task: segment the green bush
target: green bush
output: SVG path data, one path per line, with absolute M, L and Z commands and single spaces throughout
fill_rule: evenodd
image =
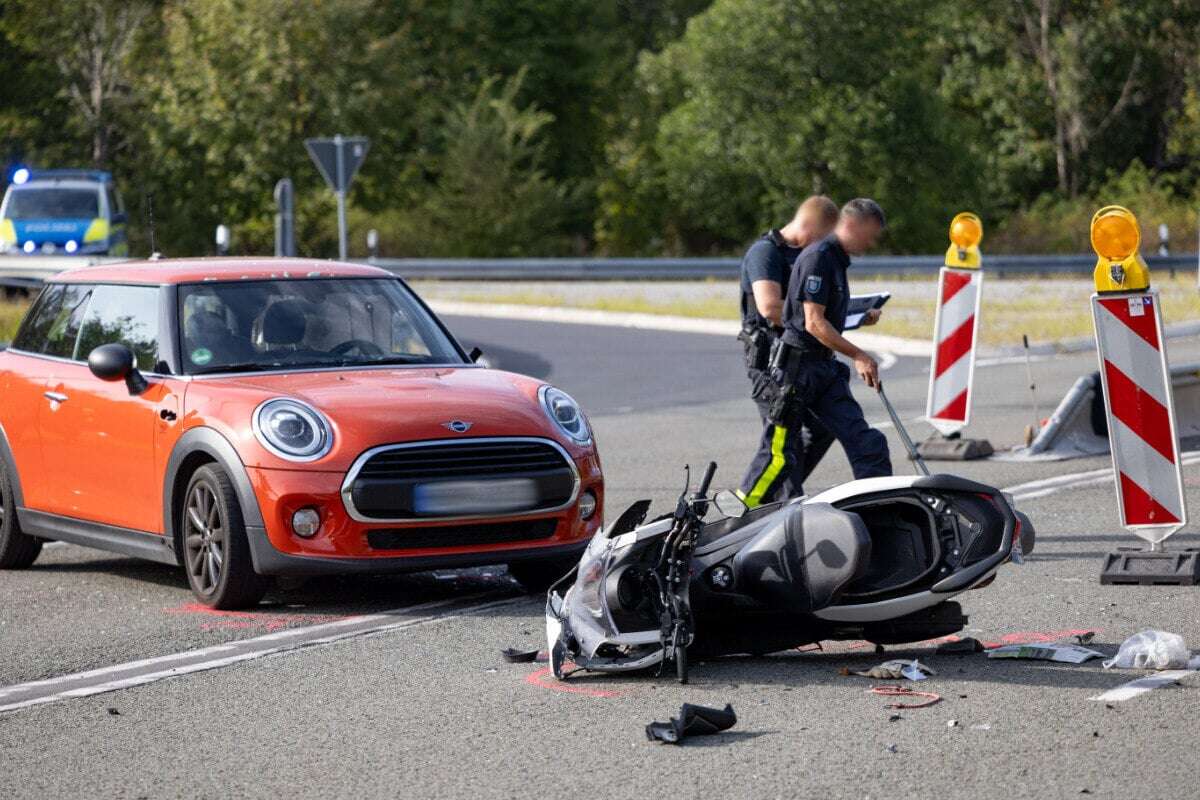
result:
M 1142 252 L 1149 255 L 1158 251 L 1158 225 L 1166 223 L 1171 233 L 1173 252 L 1192 252 L 1196 249 L 1197 214 L 1195 202 L 1177 195 L 1165 179 L 1154 177 L 1145 166 L 1136 161 L 1123 174 L 1110 176 L 1103 186 L 1091 196 L 1066 199 L 1047 194 L 1028 208 L 1013 213 L 996 230 L 986 232 L 983 244 L 984 252 L 1009 253 L 1090 253 L 1089 231 L 1091 218 L 1100 207 L 1116 204 L 1127 207 L 1137 216 L 1142 230 Z

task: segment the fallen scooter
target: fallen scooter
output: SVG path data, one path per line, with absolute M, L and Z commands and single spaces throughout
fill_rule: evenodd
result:
M 710 462 L 695 494 L 686 485 L 672 513 L 646 523 L 650 501 L 636 501 L 611 525 L 596 534 L 576 568 L 548 590 L 546 621 L 551 668 L 560 679 L 577 670 L 620 672 L 674 667 L 679 681 L 688 681 L 688 658 L 771 653 L 825 640 L 864 640 L 881 645 L 917 642 L 958 633 L 968 623 L 955 596 L 990 585 L 1002 564 L 1019 560 L 1034 549 L 1034 527 L 1003 493 L 992 487 L 948 474 L 855 480 L 811 497 L 748 509 L 732 491 L 707 496 L 717 465 Z M 906 432 L 898 425 L 910 453 L 925 473 Z M 724 518 L 705 522 L 711 504 Z

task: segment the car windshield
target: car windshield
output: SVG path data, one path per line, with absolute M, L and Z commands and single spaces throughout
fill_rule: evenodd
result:
M 5 212 L 5 217 L 11 219 L 31 220 L 50 219 L 92 219 L 99 216 L 99 194 L 95 189 L 28 186 L 24 188 L 15 189 L 11 192 Z
M 179 311 L 184 372 L 191 374 L 258 371 L 318 367 L 347 367 L 388 364 L 464 364 L 462 355 L 447 335 L 400 281 L 390 278 L 335 278 L 224 282 L 210 282 L 180 286 Z

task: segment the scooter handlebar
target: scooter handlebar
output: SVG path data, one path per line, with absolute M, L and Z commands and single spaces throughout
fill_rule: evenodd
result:
M 716 462 L 709 462 L 704 473 L 699 487 L 696 494 L 701 497 L 706 497 L 718 466 Z

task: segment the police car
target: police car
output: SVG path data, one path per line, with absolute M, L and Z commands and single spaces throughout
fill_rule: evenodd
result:
M 21 168 L 16 171 L 0 205 L 0 254 L 50 254 L 124 256 L 128 254 L 125 210 L 110 173 L 102 171 L 72 170 L 30 170 Z

